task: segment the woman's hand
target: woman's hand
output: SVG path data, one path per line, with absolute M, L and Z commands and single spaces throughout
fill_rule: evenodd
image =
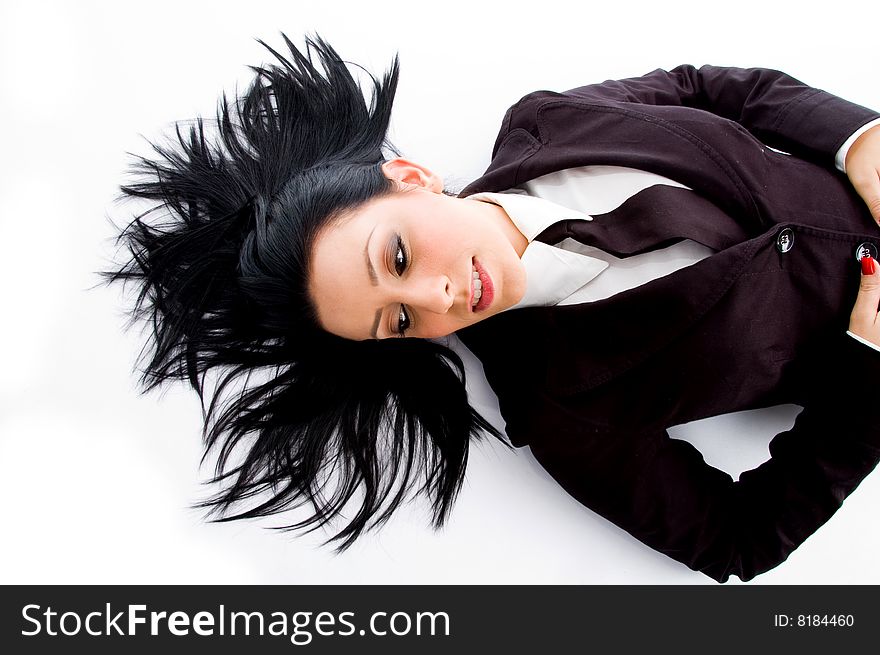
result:
M 850 332 L 874 344 L 880 348 L 880 321 L 878 321 L 878 305 L 880 305 L 880 266 L 871 256 L 866 256 L 861 259 L 862 272 L 859 290 L 851 316 L 849 327 Z
M 880 224 L 880 124 L 861 134 L 852 145 L 847 153 L 844 163 L 847 175 L 856 191 L 866 203 L 874 219 Z

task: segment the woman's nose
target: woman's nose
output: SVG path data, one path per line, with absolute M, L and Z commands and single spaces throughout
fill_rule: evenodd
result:
M 442 314 L 447 312 L 454 302 L 454 294 L 451 281 L 446 275 L 439 275 L 425 278 L 422 283 L 415 291 L 416 298 L 410 304 L 430 312 Z

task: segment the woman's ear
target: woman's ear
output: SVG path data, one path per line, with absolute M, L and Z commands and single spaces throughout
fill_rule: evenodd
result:
M 400 157 L 386 161 L 382 166 L 383 174 L 389 179 L 397 182 L 400 187 L 414 186 L 440 194 L 443 190 L 443 182 L 440 177 L 425 167 Z

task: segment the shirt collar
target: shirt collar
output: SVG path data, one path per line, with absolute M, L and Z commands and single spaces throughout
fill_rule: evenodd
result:
M 529 243 L 521 258 L 526 274 L 526 291 L 522 299 L 510 309 L 532 306 L 548 306 L 557 304 L 594 279 L 608 266 L 606 262 L 583 254 L 566 250 L 535 240 L 536 236 L 552 225 L 563 220 L 592 220 L 591 216 L 538 197 L 512 191 L 501 193 L 484 192 L 471 195 L 469 199 L 492 203 L 502 207 L 520 232 L 528 239 Z

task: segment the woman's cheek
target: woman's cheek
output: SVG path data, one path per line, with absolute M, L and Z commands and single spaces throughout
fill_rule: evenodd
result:
M 430 339 L 442 337 L 449 335 L 464 326 L 455 324 L 446 317 L 442 318 L 438 317 L 429 319 L 423 323 L 418 331 L 418 335 L 422 338 Z

